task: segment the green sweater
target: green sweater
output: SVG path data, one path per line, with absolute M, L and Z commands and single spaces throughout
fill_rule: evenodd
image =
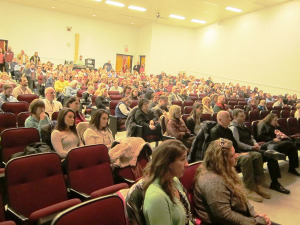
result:
M 173 203 L 170 198 L 162 189 L 157 178 L 148 188 L 146 192 L 144 201 L 143 210 L 147 225 L 185 225 L 186 217 L 186 213 L 184 208 L 179 199 L 175 198 L 176 205 Z M 184 193 L 182 185 L 179 180 L 175 176 L 174 181 L 175 185 L 180 192 Z M 192 225 L 191 221 L 189 224 Z
M 42 120 L 38 121 L 37 119 L 32 116 L 30 116 L 26 119 L 25 123 L 25 127 L 28 128 L 32 128 L 30 127 L 38 129 L 40 136 L 41 134 L 41 130 L 42 126 L 50 123 L 50 121 L 47 115 L 44 119 L 45 120 Z

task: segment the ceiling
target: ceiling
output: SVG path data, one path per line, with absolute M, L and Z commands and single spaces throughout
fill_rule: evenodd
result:
M 235 16 L 244 14 L 286 2 L 291 1 L 292 0 L 113 0 L 125 4 L 125 7 L 119 7 L 106 4 L 106 0 L 99 1 L 91 0 L 3 0 L 3 1 L 41 8 L 74 15 L 86 17 L 99 20 L 140 27 L 154 22 L 162 24 L 179 26 L 191 28 L 196 28 L 221 21 Z M 143 12 L 128 9 L 129 5 L 139 6 L 147 9 L 147 11 Z M 168 17 L 170 14 L 174 14 L 186 17 L 185 20 L 180 20 Z M 234 12 L 224 9 L 229 6 L 243 10 L 242 12 Z M 206 24 L 193 23 L 190 19 L 196 19 L 206 21 Z

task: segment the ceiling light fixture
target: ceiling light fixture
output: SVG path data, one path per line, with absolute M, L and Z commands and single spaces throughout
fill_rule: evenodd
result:
M 184 20 L 185 18 L 185 17 L 177 15 L 171 14 L 170 13 L 169 17 L 177 19 Z
M 191 22 L 199 23 L 204 24 L 208 23 L 207 22 L 202 20 L 194 19 L 192 19 Z
M 101 0 L 95 0 L 93 1 L 99 2 L 103 1 Z
M 94 17 L 97 15 L 94 15 L 96 14 L 92 15 Z
M 56 7 L 53 6 L 50 8 L 54 9 Z
M 125 6 L 125 4 L 118 2 L 116 2 L 108 0 L 104 3 L 116 6 L 123 7 Z
M 129 8 L 129 9 L 141 11 L 145 11 L 148 9 L 145 8 L 131 5 L 127 7 Z
M 242 10 L 237 8 L 231 7 L 227 7 L 224 9 L 231 11 L 238 12 L 242 12 Z

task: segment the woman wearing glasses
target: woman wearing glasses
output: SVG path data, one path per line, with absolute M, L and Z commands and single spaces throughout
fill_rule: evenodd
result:
M 257 214 L 247 200 L 245 190 L 234 167 L 237 162 L 237 155 L 231 141 L 222 138 L 212 142 L 206 151 L 203 163 L 198 169 L 195 181 L 194 192 L 194 200 L 196 216 L 202 220 L 203 225 L 213 224 L 218 225 L 222 224 L 239 225 L 244 225 L 265 224 L 263 225 L 277 224 L 271 222 L 269 218 L 264 214 Z

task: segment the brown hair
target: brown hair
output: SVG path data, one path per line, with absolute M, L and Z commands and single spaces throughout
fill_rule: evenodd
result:
M 42 100 L 38 99 L 34 99 L 30 104 L 29 107 L 29 111 L 30 113 L 35 115 L 38 107 L 41 107 L 45 109 L 45 104 Z
M 100 121 L 103 114 L 107 114 L 109 116 L 108 112 L 103 109 L 98 109 L 92 116 L 90 121 L 89 123 L 95 127 L 96 127 L 97 130 L 100 130 Z M 107 126 L 103 129 L 106 129 L 108 127 L 108 123 Z

